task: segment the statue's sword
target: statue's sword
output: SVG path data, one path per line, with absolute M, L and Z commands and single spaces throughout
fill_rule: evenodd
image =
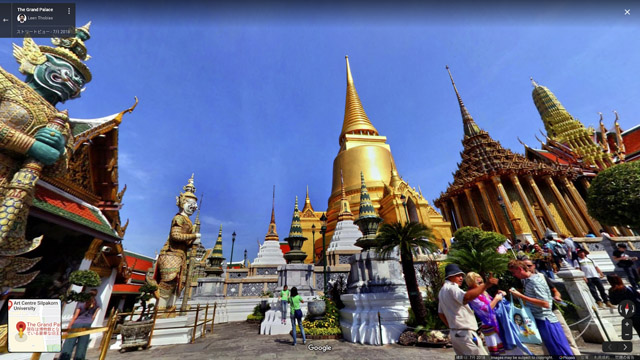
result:
M 30 207 L 32 203 L 36 188 L 36 184 L 40 177 L 44 166 L 42 163 L 32 158 L 27 158 L 20 169 L 15 173 L 11 181 L 7 186 L 5 196 L 0 206 L 0 256 L 13 256 L 26 253 L 38 247 L 42 241 L 43 235 L 39 236 L 31 240 L 26 239 L 25 235 L 27 219 Z M 56 117 L 48 122 L 45 128 L 50 129 L 54 129 L 64 134 L 67 118 L 63 119 Z M 67 140 L 65 137 L 65 145 Z

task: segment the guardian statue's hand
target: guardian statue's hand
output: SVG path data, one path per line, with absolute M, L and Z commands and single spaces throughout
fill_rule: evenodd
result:
M 34 143 L 27 152 L 28 156 L 32 157 L 46 165 L 51 165 L 55 163 L 61 155 L 62 153 L 57 149 L 37 140 Z
M 63 135 L 58 130 L 49 128 L 41 128 L 36 134 L 34 138 L 39 141 L 55 149 L 57 149 L 60 153 L 64 153 L 65 145 L 65 139 Z

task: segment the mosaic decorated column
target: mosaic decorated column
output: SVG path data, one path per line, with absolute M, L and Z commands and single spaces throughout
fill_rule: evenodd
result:
M 499 231 L 499 225 L 497 221 L 487 194 L 485 185 L 483 181 L 481 181 L 476 184 L 478 187 L 485 206 L 489 214 L 492 224 L 493 228 L 495 231 Z
M 511 202 L 502 184 L 501 180 L 499 176 L 494 176 L 491 178 L 499 195 L 504 199 L 505 208 L 506 208 L 508 216 L 515 230 L 516 234 L 522 234 L 522 230 L 520 225 L 514 214 L 511 206 Z
M 456 219 L 456 223 L 461 227 L 465 226 L 461 214 L 459 210 L 459 205 L 457 196 L 452 196 L 451 198 L 453 205 L 455 213 Z
M 552 178 L 548 175 L 543 178 L 547 184 L 551 189 L 554 195 L 571 223 L 573 228 L 579 233 L 574 235 L 581 236 L 587 233 L 580 227 L 574 215 L 570 210 L 568 206 L 555 184 Z
M 577 190 L 574 186 L 565 176 L 560 179 L 568 190 L 570 194 L 577 206 L 579 211 L 587 222 L 594 234 L 598 234 L 600 228 L 602 228 L 600 224 L 589 216 L 587 208 L 583 198 L 579 194 Z
M 546 218 L 553 228 L 554 232 L 559 233 L 561 232 L 554 218 L 550 212 L 547 204 L 535 181 L 531 175 L 526 175 L 525 178 L 533 190 L 535 195 Z
M 525 210 L 532 224 L 534 229 L 536 230 L 538 239 L 542 238 L 545 231 L 539 223 L 537 218 L 536 218 L 534 210 L 529 202 L 527 197 L 520 183 L 518 178 L 516 174 L 511 174 L 510 179 L 514 185 L 517 190 L 522 201 L 525 206 Z
M 452 216 L 451 210 L 449 206 L 448 201 L 444 201 L 443 203 L 443 207 L 447 216 L 446 221 L 450 222 L 453 227 L 455 227 L 455 230 L 459 229 L 458 228 L 458 224 L 455 220 L 451 218 Z
M 464 190 L 465 194 L 469 203 L 470 209 L 471 207 L 472 218 L 476 227 L 480 227 L 480 223 L 475 205 L 474 205 L 471 193 L 471 189 L 467 188 L 465 189 Z

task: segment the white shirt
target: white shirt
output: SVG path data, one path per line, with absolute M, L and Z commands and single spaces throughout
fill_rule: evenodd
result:
M 478 327 L 475 316 L 472 309 L 468 305 L 463 303 L 465 293 L 457 284 L 445 279 L 445 282 L 439 293 L 439 299 L 438 312 L 444 314 L 451 329 L 467 329 L 476 330 Z
M 579 258 L 577 259 L 579 263 L 580 267 L 581 270 L 585 273 L 585 277 L 588 278 L 600 278 L 599 274 L 595 268 L 595 266 L 593 260 L 586 257 L 583 259 Z

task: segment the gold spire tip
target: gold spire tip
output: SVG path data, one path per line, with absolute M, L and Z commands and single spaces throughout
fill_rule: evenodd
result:
M 535 80 L 534 81 L 533 77 L 530 77 L 530 80 L 534 88 L 539 86 Z
M 347 83 L 353 85 L 353 78 L 351 73 L 349 61 L 348 56 L 345 56 L 346 61 L 347 73 Z

